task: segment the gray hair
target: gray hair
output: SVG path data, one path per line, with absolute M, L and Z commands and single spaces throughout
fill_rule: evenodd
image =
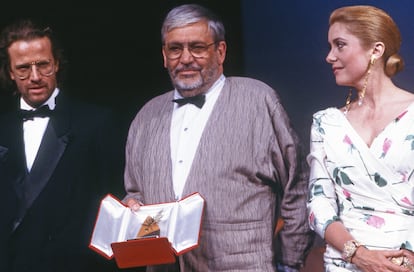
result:
M 186 4 L 174 8 L 169 12 L 164 20 L 161 31 L 161 37 L 163 45 L 164 43 L 166 34 L 172 30 L 176 28 L 182 27 L 202 21 L 207 21 L 208 25 L 208 29 L 212 32 L 214 41 L 217 42 L 225 40 L 225 30 L 224 26 L 222 22 L 217 15 L 208 9 L 202 6 L 195 4 Z

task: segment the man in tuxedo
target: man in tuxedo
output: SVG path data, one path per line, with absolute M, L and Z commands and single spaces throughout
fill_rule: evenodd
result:
M 278 263 L 278 271 L 298 271 L 312 243 L 312 234 L 307 223 L 306 203 L 307 199 L 307 173 L 299 142 L 276 92 L 266 84 L 255 79 L 238 77 L 227 77 L 222 73 L 226 52 L 225 32 L 223 24 L 210 10 L 198 5 L 182 5 L 171 10 L 164 21 L 162 28 L 162 51 L 165 67 L 169 73 L 174 89 L 150 100 L 138 113 L 130 126 L 126 151 L 125 187 L 127 194 L 123 201 L 133 209 L 138 209 L 139 205 L 174 201 L 198 191 L 206 200 L 206 204 L 198 247 L 180 256 L 176 264 L 148 267 L 147 271 L 275 271 Z M 279 214 L 285 225 L 279 232 L 280 244 L 275 244 L 274 232 Z M 275 247 L 281 247 L 281 254 L 276 254 Z
M 117 185 L 122 184 L 123 164 L 123 137 L 113 127 L 116 120 L 113 114 L 108 110 L 76 100 L 65 93 L 60 89 L 58 77 L 64 63 L 62 51 L 51 29 L 37 24 L 30 20 L 19 20 L 4 28 L 0 35 L 0 81 L 3 89 L 15 91 L 16 97 L 16 107 L 0 116 L 0 185 L 3 192 L 0 205 L 1 212 L 0 241 L 0 270 L 9 272 L 94 271 L 113 271 L 112 265 L 92 251 L 88 247 L 100 199 L 108 192 L 121 192 Z

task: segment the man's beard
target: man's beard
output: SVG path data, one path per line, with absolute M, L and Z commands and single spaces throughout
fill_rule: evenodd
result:
M 176 89 L 182 91 L 187 91 L 197 89 L 201 87 L 204 83 L 202 77 L 197 77 L 199 78 L 195 81 L 189 82 L 188 84 L 185 80 L 177 79 L 177 78 L 173 80 L 173 84 Z
M 195 77 L 191 77 L 183 79 L 179 78 L 177 75 L 180 70 L 177 70 L 169 73 L 172 81 L 173 86 L 179 91 L 188 91 L 201 90 L 201 92 L 205 92 L 208 90 L 202 90 L 208 86 L 209 88 L 212 80 L 213 80 L 215 73 L 215 69 L 212 69 L 215 67 L 210 67 L 210 68 L 204 71 L 204 74 L 201 69 L 195 69 L 199 72 Z M 191 79 L 188 82 L 187 79 Z
M 170 75 L 172 83 L 175 88 L 180 91 L 187 91 L 196 89 L 200 88 L 203 84 L 203 78 L 201 73 L 201 69 L 200 67 L 190 66 L 191 65 L 184 67 L 180 67 L 173 71 L 170 71 Z M 194 76 L 190 77 L 179 78 L 179 72 L 191 70 L 196 72 L 198 73 Z

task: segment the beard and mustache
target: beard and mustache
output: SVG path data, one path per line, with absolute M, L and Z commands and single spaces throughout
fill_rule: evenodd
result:
M 193 91 L 198 90 L 197 93 L 205 93 L 211 86 L 214 82 L 218 70 L 216 66 L 209 66 L 204 69 L 196 64 L 192 63 L 187 65 L 179 65 L 174 69 L 169 71 L 170 76 L 173 86 L 180 92 Z M 181 72 L 185 72 L 187 71 L 191 71 L 196 73 L 189 75 L 180 75 Z

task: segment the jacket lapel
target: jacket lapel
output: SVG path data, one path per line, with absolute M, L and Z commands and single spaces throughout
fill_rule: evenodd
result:
M 50 180 L 71 138 L 70 135 L 70 112 L 65 110 L 66 107 L 62 108 L 56 107 L 54 116 L 51 117 L 42 139 L 38 152 L 30 172 L 24 177 L 23 188 L 20 188 L 23 192 L 24 205 L 22 206 L 21 217 L 23 219 L 26 210 L 30 208 L 36 199 Z
M 33 202 L 37 197 L 50 179 L 55 169 L 57 164 L 62 156 L 68 143 L 69 139 L 68 134 L 58 137 L 55 130 L 49 122 L 49 124 L 44 135 L 38 152 L 31 171 L 28 175 L 25 184 L 26 206 L 27 208 L 31 206 Z

